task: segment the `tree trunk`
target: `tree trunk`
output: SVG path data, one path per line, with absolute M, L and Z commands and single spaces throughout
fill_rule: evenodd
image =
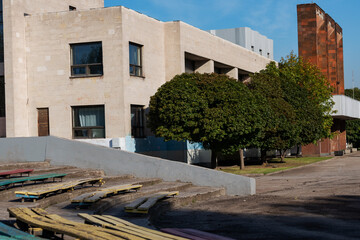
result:
M 266 153 L 268 151 L 261 149 L 261 160 L 263 164 L 267 164 Z
M 217 162 L 218 164 L 217 159 L 217 152 L 215 150 L 211 150 L 211 168 L 214 169 L 217 167 Z
M 298 144 L 297 147 L 296 157 L 299 158 L 300 156 L 300 146 L 302 146 Z
M 245 169 L 244 158 L 243 149 L 241 149 L 239 150 L 240 158 L 240 168 L 241 170 Z
M 281 163 L 285 163 L 284 158 L 285 158 L 286 150 L 280 150 L 281 162 Z

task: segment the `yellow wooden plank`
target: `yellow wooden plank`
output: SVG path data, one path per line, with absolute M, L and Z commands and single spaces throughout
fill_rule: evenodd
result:
M 153 206 L 160 200 L 164 198 L 176 195 L 180 194 L 179 193 L 178 191 L 173 191 L 175 192 L 161 192 L 154 195 L 148 198 L 148 200 L 139 206 L 138 206 L 136 210 L 140 211 L 138 212 L 147 211 Z
M 135 233 L 139 234 L 143 237 L 144 237 L 155 240 L 164 240 L 168 239 L 175 240 L 184 240 L 185 238 L 178 237 L 173 235 L 154 230 L 139 226 L 131 223 L 122 219 L 111 216 L 105 215 L 106 216 L 96 215 L 92 215 L 79 213 L 78 215 L 89 222 L 94 223 L 98 225 L 116 230 L 129 232 L 130 233 Z
M 139 198 L 134 201 L 130 203 L 125 206 L 125 210 L 130 210 L 135 209 L 143 203 L 149 198 L 147 197 L 141 197 L 143 198 Z
M 74 226 L 69 226 L 57 221 L 38 215 L 29 209 L 19 209 L 13 208 L 7 210 L 14 216 L 19 220 L 28 224 L 34 227 L 39 227 L 47 230 L 53 232 L 62 233 L 76 238 L 93 240 L 94 239 L 106 239 L 110 240 L 121 239 L 128 239 L 141 240 L 145 238 L 139 238 L 139 237 L 126 234 L 113 230 L 105 229 L 97 227 L 74 222 Z M 66 221 L 69 223 L 69 220 Z

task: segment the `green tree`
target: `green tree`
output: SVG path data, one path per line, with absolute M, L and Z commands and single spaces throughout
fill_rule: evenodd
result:
M 264 115 L 267 120 L 264 130 L 263 138 L 258 146 L 262 149 L 263 160 L 265 160 L 265 154 L 267 150 L 276 149 L 280 151 L 283 162 L 286 150 L 296 145 L 304 145 L 315 142 L 323 138 L 329 137 L 332 123 L 331 112 L 333 104 L 331 97 L 332 89 L 329 83 L 326 79 L 320 72 L 317 67 L 309 63 L 305 62 L 300 58 L 291 53 L 286 59 L 282 59 L 277 66 L 274 62 L 270 63 L 265 69 L 257 73 L 252 76 L 252 81 L 249 86 L 256 93 L 265 97 L 269 108 Z
M 190 74 L 185 73 L 176 76 L 170 81 L 161 86 L 156 93 L 150 100 L 150 110 L 148 116 L 148 125 L 157 137 L 162 137 L 166 140 L 173 140 L 182 141 L 187 140 L 191 142 L 201 142 L 205 148 L 211 150 L 211 160 L 212 168 L 215 168 L 217 164 L 217 154 L 220 152 L 231 153 L 247 147 L 253 144 L 258 138 L 264 123 L 260 115 L 258 100 L 243 83 L 237 81 L 225 75 L 219 75 L 215 73 L 207 74 L 194 73 Z
M 360 120 L 350 120 L 346 121 L 346 134 L 347 140 L 348 142 L 353 144 L 353 147 L 358 148 L 360 147 Z M 355 88 L 353 89 L 346 89 L 345 91 L 345 95 L 360 101 L 360 90 L 359 88 Z

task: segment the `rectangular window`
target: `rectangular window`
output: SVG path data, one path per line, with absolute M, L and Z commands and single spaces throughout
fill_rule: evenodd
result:
M 76 11 L 76 7 L 69 5 L 69 11 Z
M 102 47 L 102 42 L 95 42 L 91 43 L 71 44 L 71 76 L 98 76 L 103 75 L 103 70 Z
M 142 46 L 134 43 L 129 43 L 129 61 L 130 65 L 129 67 L 130 75 L 135 76 L 143 76 L 142 65 L 142 54 L 141 52 Z
M 4 77 L 2 76 L 0 76 L 0 117 L 5 117 L 5 90 Z
M 262 49 L 259 49 L 259 53 L 262 57 Z
M 145 137 L 144 130 L 144 106 L 135 105 L 131 105 L 131 131 L 132 137 L 137 138 L 143 138 Z
M 251 46 L 251 50 L 254 51 L 255 51 L 254 48 L 254 46 Z
M 73 115 L 73 138 L 105 138 L 105 124 L 104 105 L 100 106 L 90 106 L 72 107 Z

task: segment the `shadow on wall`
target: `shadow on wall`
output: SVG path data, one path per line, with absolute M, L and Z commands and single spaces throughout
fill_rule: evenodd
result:
M 163 138 L 158 138 L 153 136 L 149 136 L 145 138 L 133 138 L 129 136 L 126 139 L 126 144 L 127 150 L 129 150 L 136 153 L 140 153 L 145 155 L 157 157 L 175 161 L 187 163 L 186 151 L 187 143 L 185 142 L 169 141 L 165 142 Z

